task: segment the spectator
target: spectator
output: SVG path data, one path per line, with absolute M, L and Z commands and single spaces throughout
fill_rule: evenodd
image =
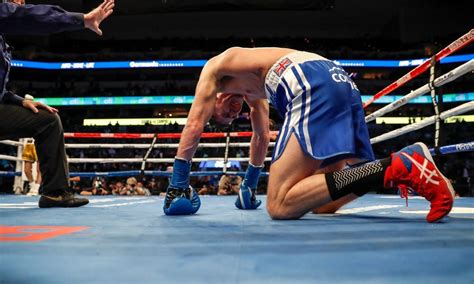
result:
M 148 187 L 149 190 L 151 195 L 160 195 L 161 191 L 159 184 L 156 180 L 156 178 L 152 178 L 148 183 L 147 187 Z M 165 186 L 164 188 L 166 188 Z
M 220 179 L 218 187 L 218 191 L 217 194 L 220 195 L 231 195 L 238 194 L 238 193 L 242 179 L 240 176 L 234 175 L 230 175 L 224 174 Z
M 204 185 L 203 183 L 198 192 L 199 195 L 216 195 L 217 193 L 217 188 L 213 185 L 210 183 L 205 183 Z
M 127 179 L 126 183 L 126 187 L 120 193 L 120 195 L 137 195 L 144 196 L 146 195 L 146 191 L 144 189 L 142 184 L 141 188 L 140 185 L 139 187 L 136 178 L 132 177 L 131 177 Z
M 23 191 L 29 195 L 38 195 L 41 182 L 41 175 L 39 166 L 39 162 L 34 143 L 34 139 L 27 139 L 26 143 L 23 148 L 22 159 L 24 163 L 24 173 L 26 177 L 27 181 L 25 181 L 25 185 L 23 187 Z M 35 175 L 33 172 L 33 166 L 35 165 Z
M 117 181 L 112 189 L 112 194 L 115 195 L 123 195 L 122 192 L 125 192 L 125 187 L 124 187 L 122 182 L 118 181 L 118 183 Z
M 145 187 L 144 186 L 142 182 L 138 182 L 136 186 L 136 192 L 137 194 L 135 195 L 140 195 L 149 196 L 151 195 L 150 190 Z M 144 194 L 141 194 L 142 193 Z
M 108 195 L 109 193 L 105 188 L 105 181 L 102 179 L 98 177 L 97 177 L 93 180 L 92 185 L 92 187 L 88 190 L 84 190 L 79 194 L 84 195 L 89 195 L 87 196 L 94 195 Z
M 71 177 L 69 178 L 70 182 L 70 189 L 75 193 L 80 194 L 82 190 L 81 182 L 81 178 L 78 176 L 74 177 Z

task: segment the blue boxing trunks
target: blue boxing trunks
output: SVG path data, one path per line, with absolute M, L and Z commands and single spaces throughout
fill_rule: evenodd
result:
M 292 133 L 294 133 L 301 147 L 306 154 L 318 160 L 323 160 L 321 167 L 324 167 L 339 160 L 347 158 L 357 158 L 363 161 L 370 161 L 375 159 L 370 142 L 359 90 L 347 73 L 333 62 L 316 54 L 305 52 L 297 51 L 288 54 L 277 61 L 268 72 L 265 81 L 265 89 L 268 100 L 284 119 L 273 153 L 273 163 L 281 156 Z

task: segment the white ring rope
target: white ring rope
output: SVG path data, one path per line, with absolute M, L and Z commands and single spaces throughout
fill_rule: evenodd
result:
M 68 159 L 68 163 L 97 163 L 101 164 L 108 163 L 140 163 L 144 160 L 141 158 L 72 158 Z M 148 159 L 147 162 L 150 163 L 173 163 L 175 159 L 173 158 L 157 158 L 155 159 Z M 192 162 L 213 161 L 221 161 L 225 160 L 221 157 L 209 157 L 205 158 L 196 158 L 192 160 Z M 241 158 L 235 157 L 237 158 L 229 158 L 229 161 L 239 161 L 244 162 L 249 161 L 249 158 Z M 271 157 L 267 157 L 264 161 L 271 161 Z
M 429 82 L 421 87 L 411 92 L 405 96 L 376 111 L 369 115 L 365 119 L 367 123 L 389 112 L 393 111 L 406 104 L 410 100 L 420 96 L 429 92 L 430 91 Z M 435 79 L 434 84 L 435 87 L 439 87 L 456 79 L 465 74 L 474 70 L 474 60 L 471 60 L 466 63 Z
M 0 160 L 18 161 L 22 161 L 22 159 L 12 156 L 4 155 L 0 155 Z
M 12 146 L 24 146 L 24 144 L 20 142 L 11 140 L 2 140 L 1 142 L 0 140 L 0 144 L 2 144 Z
M 402 127 L 398 129 L 394 130 L 373 138 L 369 141 L 373 144 L 393 138 L 415 130 L 417 130 L 432 124 L 436 122 L 436 115 L 432 116 L 424 119 L 416 123 Z M 469 111 L 474 110 L 474 101 L 470 101 L 472 102 L 465 103 L 461 105 L 444 112 L 440 114 L 440 119 L 445 119 L 455 115 L 461 114 Z

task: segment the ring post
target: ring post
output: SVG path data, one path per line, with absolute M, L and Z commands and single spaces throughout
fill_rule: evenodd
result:
M 23 166 L 22 155 L 25 141 L 27 140 L 23 138 L 19 140 L 22 144 L 23 145 L 17 147 L 17 158 L 20 159 L 15 162 L 15 172 L 19 172 L 22 173 L 23 171 Z M 21 175 L 19 176 L 15 176 L 14 181 L 13 188 L 13 192 L 16 194 L 18 188 L 20 190 L 17 192 L 22 192 L 23 186 L 22 176 Z
M 435 126 L 434 141 L 434 145 L 435 149 L 438 149 L 440 145 L 441 127 L 440 111 L 438 102 L 436 94 L 437 93 L 437 89 L 435 85 L 436 69 L 437 62 L 436 60 L 436 56 L 432 56 L 430 63 L 430 68 L 429 83 L 428 85 L 430 90 L 430 94 L 432 101 L 434 111 L 435 115 Z

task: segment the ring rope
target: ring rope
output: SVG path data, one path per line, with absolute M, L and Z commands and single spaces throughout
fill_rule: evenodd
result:
M 364 103 L 363 106 L 365 108 L 372 103 L 380 98 L 397 89 L 426 71 L 430 65 L 430 60 L 427 60 L 403 76 L 380 91 L 369 100 Z M 447 56 L 453 53 L 470 44 L 474 39 L 474 29 L 472 29 L 468 32 L 437 53 L 435 56 L 436 62 Z
M 457 153 L 470 152 L 474 151 L 474 141 L 470 141 L 472 142 L 461 143 L 452 145 L 443 146 L 438 148 L 434 148 L 430 149 L 431 154 L 433 155 L 437 155 L 442 154 L 442 155 L 449 154 Z
M 135 170 L 131 171 L 102 172 L 71 172 L 70 176 L 90 177 L 103 176 L 109 177 L 130 176 L 139 175 L 142 171 Z M 465 143 L 461 143 L 452 145 L 443 146 L 439 148 L 439 153 L 444 154 L 449 154 L 466 152 L 470 152 L 474 151 L 474 141 Z M 165 171 L 145 171 L 142 173 L 146 175 L 161 176 L 170 176 L 172 173 Z M 207 172 L 191 172 L 191 176 L 197 176 L 220 175 L 224 173 L 220 171 L 215 172 L 213 171 L 209 171 Z M 6 177 L 21 176 L 21 172 L 12 172 L 0 171 L 0 177 Z M 226 172 L 228 174 L 245 175 L 245 172 Z M 431 148 L 430 151 L 432 155 L 439 155 L 434 148 Z M 262 172 L 263 176 L 268 176 L 268 172 Z
M 136 176 L 142 173 L 138 170 L 132 170 L 130 171 L 126 171 L 104 172 L 70 172 L 70 176 L 75 177 L 86 177 L 84 178 L 101 176 L 104 177 L 125 177 Z M 198 171 L 196 172 L 190 172 L 190 176 L 195 177 L 209 176 L 216 175 L 222 175 L 225 173 L 222 171 Z M 147 176 L 155 176 L 170 177 L 172 172 L 162 171 L 144 171 L 143 174 Z M 10 172 L 0 171 L 0 177 L 6 177 L 21 176 L 21 172 Z M 245 176 L 245 172 L 239 172 L 229 171 L 225 174 L 232 175 Z M 270 174 L 267 172 L 261 172 L 260 176 L 267 176 Z
M 11 140 L 2 140 L 1 142 L 0 140 L 0 144 L 2 144 L 12 146 L 24 146 L 24 144 L 20 142 Z
M 138 163 L 142 162 L 142 158 L 111 158 L 107 159 L 101 158 L 69 158 L 68 163 L 102 163 L 100 164 L 109 163 Z M 440 153 L 445 154 L 474 151 L 474 142 L 470 142 L 468 143 L 462 143 L 440 147 Z M 452 109 L 454 112 L 462 112 L 474 109 L 474 102 L 471 102 Z M 151 163 L 171 163 L 175 160 L 172 158 L 162 158 L 160 159 L 148 159 L 147 161 Z M 219 157 L 210 157 L 206 158 L 196 158 L 192 160 L 193 162 L 212 161 L 219 161 L 223 159 Z M 371 139 L 373 144 L 392 138 L 392 137 L 385 138 L 386 134 L 392 133 L 390 132 Z M 0 160 L 23 161 L 16 157 L 4 155 L 0 155 Z M 425 122 L 420 128 L 433 123 L 434 119 L 435 118 L 431 117 L 420 122 L 428 121 L 428 123 Z M 231 161 L 249 161 L 249 158 L 239 158 L 230 158 Z M 447 111 L 441 114 L 441 118 L 449 117 Z M 267 157 L 264 161 L 271 161 L 271 157 Z M 401 130 L 398 129 L 391 132 Z M 409 130 L 403 133 L 410 132 Z M 471 105 L 464 106 L 468 104 Z M 410 127 L 414 125 L 413 123 Z
M 401 98 L 372 113 L 372 114 L 366 116 L 365 120 L 368 122 L 375 120 L 376 118 L 384 115 L 399 108 L 407 103 L 411 100 L 427 93 L 430 91 L 429 82 L 421 87 L 413 91 Z M 474 60 L 470 60 L 447 73 L 435 79 L 433 84 L 435 87 L 439 87 L 456 79 L 467 73 L 468 73 L 474 70 Z
M 97 163 L 101 164 L 108 163 L 141 163 L 143 158 L 71 158 L 67 160 L 70 163 Z M 173 163 L 175 158 L 154 158 L 146 160 L 149 163 Z M 205 158 L 196 158 L 192 160 L 193 162 L 214 161 L 221 161 L 224 159 L 221 157 L 209 157 Z M 228 159 L 231 161 L 248 162 L 250 158 L 234 157 Z M 264 161 L 271 161 L 271 157 L 267 157 Z M 11 156 L 6 156 L 9 157 Z
M 0 155 L 0 160 L 16 161 L 21 161 L 23 160 L 17 157 L 5 155 Z
M 120 144 L 116 143 L 112 144 L 88 144 L 84 143 L 82 144 L 66 144 L 66 148 L 70 149 L 95 148 L 127 148 L 148 149 L 151 144 Z M 199 143 L 198 148 L 221 148 L 226 146 L 226 143 Z M 170 144 L 156 144 L 152 147 L 157 148 L 178 148 L 179 144 L 177 143 L 172 143 Z M 229 143 L 229 147 L 247 147 L 251 146 L 249 142 L 237 142 L 233 143 Z M 270 142 L 269 147 L 274 147 L 275 142 Z
M 148 133 L 64 133 L 64 138 L 102 138 L 125 139 L 152 139 L 155 135 L 159 139 L 178 139 L 181 137 L 181 133 L 162 133 L 158 134 Z M 207 133 L 202 133 L 201 138 L 226 138 L 226 133 L 221 133 L 205 132 Z M 254 132 L 249 131 L 245 132 L 229 132 L 230 137 L 251 137 Z M 271 131 L 270 133 L 278 134 L 278 131 Z
M 147 149 L 152 145 L 150 144 L 121 144 L 117 143 L 107 144 L 75 143 L 71 143 L 69 144 L 65 144 L 65 147 L 69 149 L 86 149 L 103 148 L 107 149 L 109 148 L 122 149 L 126 148 Z M 226 146 L 226 143 L 199 143 L 198 148 L 221 148 Z M 175 143 L 165 144 L 155 144 L 152 148 L 178 148 L 179 143 Z M 250 142 L 231 142 L 228 147 L 250 147 Z M 9 140 L 0 141 L 0 144 L 3 144 L 11 146 L 23 146 L 23 143 L 15 141 Z M 275 142 L 270 142 L 268 147 L 275 147 Z
M 389 139 L 397 137 L 406 133 L 414 131 L 435 123 L 436 117 L 435 115 L 424 119 L 416 123 L 399 128 L 376 137 L 370 139 L 371 144 L 375 144 Z M 461 114 L 469 111 L 474 110 L 474 101 L 470 101 L 472 102 L 465 103 L 461 105 L 444 112 L 440 114 L 440 118 L 444 120 L 445 119 L 455 115 Z
M 70 175 L 72 176 L 89 177 L 100 176 L 115 177 L 126 176 L 130 176 L 139 175 L 140 171 L 133 170 L 131 171 L 103 172 L 71 172 Z M 195 177 L 209 176 L 216 175 L 224 175 L 222 174 L 233 175 L 244 176 L 246 172 L 241 172 L 229 171 L 225 172 L 221 171 L 197 171 L 195 172 L 190 172 L 190 176 Z M 144 171 L 144 174 L 148 176 L 154 176 L 171 177 L 172 172 L 164 171 Z M 267 172 L 262 172 L 261 175 L 267 176 L 270 174 Z

